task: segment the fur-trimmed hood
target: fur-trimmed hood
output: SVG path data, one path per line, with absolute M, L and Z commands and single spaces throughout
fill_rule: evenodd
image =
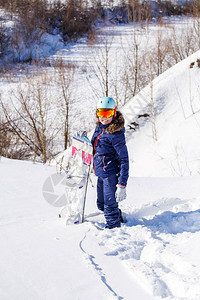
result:
M 125 123 L 124 118 L 121 112 L 120 111 L 116 111 L 116 117 L 108 126 L 105 131 L 108 133 L 113 133 L 121 130 L 122 129 L 123 129 Z M 97 120 L 97 126 L 99 126 L 99 122 Z

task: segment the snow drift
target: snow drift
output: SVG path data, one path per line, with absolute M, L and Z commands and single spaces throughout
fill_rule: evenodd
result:
M 152 104 L 151 99 L 151 87 L 149 85 L 133 98 L 123 107 L 122 111 L 128 123 L 135 121 L 139 122 L 140 126 L 138 130 L 131 135 L 128 142 L 132 164 L 131 174 L 135 176 L 177 176 L 196 175 L 200 173 L 200 161 L 199 157 L 200 153 L 200 83 L 200 68 L 197 61 L 200 57 L 200 50 L 194 54 L 176 65 L 165 72 L 153 81 L 153 96 L 155 115 L 155 125 L 157 137 L 157 141 L 153 140 L 152 129 L 152 122 L 154 122 L 151 117 L 145 123 L 144 118 L 138 119 L 138 114 L 147 113 L 151 115 Z M 189 66 L 194 63 L 193 69 Z

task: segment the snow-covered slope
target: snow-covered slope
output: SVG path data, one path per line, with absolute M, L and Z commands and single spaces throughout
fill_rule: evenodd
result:
M 170 69 L 155 80 L 153 86 L 156 115 L 155 123 L 158 141 L 152 141 L 152 123 L 136 117 L 138 113 L 150 112 L 151 107 L 141 110 L 146 102 L 150 103 L 150 86 L 143 90 L 122 109 L 128 123 L 139 119 L 140 127 L 136 132 L 127 131 L 128 144 L 130 156 L 131 175 L 127 187 L 127 200 L 119 204 L 128 222 L 120 228 L 109 230 L 103 230 L 104 219 L 103 215 L 92 216 L 96 211 L 96 180 L 92 175 L 89 186 L 86 207 L 87 222 L 80 225 L 66 225 L 64 220 L 58 218 L 59 209 L 46 202 L 42 195 L 43 184 L 51 175 L 56 173 L 56 167 L 0 158 L 0 165 L 0 299 L 6 300 L 15 299 L 51 300 L 60 299 L 80 300 L 101 299 L 149 300 L 153 299 L 200 300 L 200 255 L 200 188 L 198 175 L 200 164 L 199 155 L 200 151 L 199 140 L 199 83 L 200 69 L 195 61 L 200 57 L 199 52 Z M 49 194 L 65 193 L 65 186 L 55 184 Z M 195 64 L 191 70 L 190 65 L 193 60 Z M 138 106 L 138 98 L 142 102 Z
M 131 174 L 135 176 L 182 176 L 200 173 L 200 101 L 200 68 L 197 63 L 197 59 L 200 59 L 200 50 L 194 54 L 168 70 L 153 81 L 153 97 L 155 113 L 155 121 L 150 117 L 146 123 L 143 118 L 138 119 L 137 114 L 148 113 L 151 115 L 152 104 L 151 106 L 151 89 L 150 85 L 145 88 L 141 92 L 128 102 L 122 110 L 128 123 L 135 121 L 141 124 L 138 130 L 130 135 L 128 144 L 130 155 L 132 162 L 132 170 Z M 154 122 L 158 141 L 154 141 L 152 132 Z M 190 68 L 192 62 L 196 63 Z
M 121 228 L 110 230 L 102 230 L 102 225 L 105 221 L 103 215 L 88 218 L 88 221 L 80 225 L 70 225 L 66 226 L 64 220 L 58 218 L 59 208 L 49 205 L 42 196 L 42 188 L 45 181 L 48 177 L 56 172 L 55 167 L 26 162 L 9 160 L 2 158 L 0 162 L 0 208 L 0 299 L 7 300 L 13 299 L 54 300 L 78 299 L 82 300 L 103 299 L 147 300 L 156 299 L 181 299 L 200 300 L 200 260 L 199 256 L 200 246 L 200 213 L 199 209 L 200 199 L 199 177 L 163 178 L 130 178 L 128 188 L 128 199 L 121 204 L 121 208 L 128 221 Z M 96 212 L 95 178 L 91 177 L 95 187 L 89 186 L 86 208 L 86 215 Z M 57 186 L 50 193 L 60 190 L 64 194 L 64 186 Z

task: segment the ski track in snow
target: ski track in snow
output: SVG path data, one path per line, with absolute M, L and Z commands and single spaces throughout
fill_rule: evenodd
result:
M 108 283 L 106 277 L 105 273 L 104 273 L 102 268 L 95 262 L 95 257 L 87 252 L 88 251 L 84 250 L 83 245 L 84 241 L 87 237 L 87 235 L 90 231 L 90 228 L 86 233 L 82 240 L 80 242 L 79 246 L 81 250 L 84 254 L 87 261 L 89 261 L 90 265 L 91 265 L 95 272 L 101 279 L 101 280 L 103 283 L 108 289 L 114 297 L 114 299 L 118 299 L 121 300 L 124 298 L 118 295 L 117 294 Z
M 135 300 L 153 300 L 157 299 L 178 300 L 200 300 L 200 287 L 199 283 L 200 273 L 200 211 L 199 207 L 200 200 L 199 177 L 177 178 L 130 178 L 126 202 L 119 203 L 127 222 L 122 227 L 110 230 L 104 228 L 105 220 L 103 214 L 95 213 L 95 189 L 89 184 L 86 212 L 86 223 L 79 225 L 72 225 L 66 226 L 65 220 L 57 218 L 58 209 L 48 204 L 42 197 L 42 184 L 54 170 L 46 166 L 2 159 L 0 168 L 1 178 L 1 185 L 0 196 L 1 204 L 0 227 L 1 231 L 0 238 L 1 246 L 0 299 L 54 299 L 74 299 L 85 300 L 95 299 L 110 300 L 114 299 Z
M 114 296 L 118 299 L 128 299 L 121 294 L 118 294 L 107 279 L 109 271 L 103 271 L 105 257 L 113 258 L 119 260 L 126 271 L 127 275 L 131 277 L 133 282 L 138 282 L 145 291 L 149 292 L 149 300 L 151 294 L 154 298 L 181 299 L 199 300 L 200 290 L 199 280 L 200 276 L 200 268 L 186 260 L 182 254 L 179 246 L 180 234 L 182 243 L 189 243 L 192 234 L 198 241 L 200 237 L 200 210 L 172 212 L 179 209 L 188 208 L 184 201 L 178 198 L 169 199 L 165 198 L 156 203 L 145 205 L 136 211 L 131 212 L 130 208 L 125 211 L 124 215 L 127 219 L 127 223 L 123 224 L 121 228 L 112 230 L 98 230 L 101 225 L 99 222 L 88 223 L 90 227 L 80 243 L 80 247 L 93 269 Z M 101 249 L 101 263 L 97 263 L 91 249 L 85 250 L 88 241 L 88 245 L 97 244 Z M 194 205 L 195 200 L 191 201 Z

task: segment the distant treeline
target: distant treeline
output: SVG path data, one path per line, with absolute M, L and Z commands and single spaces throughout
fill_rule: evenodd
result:
M 84 99 L 77 92 L 77 74 L 83 74 L 84 89 L 92 92 L 92 97 L 98 98 L 104 95 L 113 95 L 120 107 L 128 101 L 150 83 L 151 91 L 151 103 L 143 117 L 148 117 L 152 113 L 151 120 L 154 140 L 156 140 L 155 119 L 152 80 L 174 65 L 200 49 L 200 34 L 199 1 L 177 6 L 167 2 L 147 2 L 141 3 L 134 1 L 117 7 L 111 6 L 101 6 L 100 2 L 93 1 L 93 7 L 87 7 L 86 3 L 82 1 L 71 1 L 64 4 L 59 3 L 49 4 L 45 1 L 0 1 L 1 5 L 4 9 L 2 16 L 2 22 L 12 20 L 14 25 L 9 27 L 0 27 L 1 37 L 0 44 L 2 56 L 0 70 L 0 76 L 10 83 L 18 81 L 18 85 L 6 90 L 7 96 L 0 95 L 0 156 L 19 159 L 32 159 L 46 162 L 59 152 L 67 148 L 70 144 L 70 138 L 77 129 L 74 120 L 78 116 L 82 115 L 81 123 L 86 124 L 87 131 L 91 131 L 90 124 L 80 109 L 80 115 L 77 109 Z M 105 36 L 101 40 L 103 47 L 94 47 L 91 52 L 91 63 L 87 59 L 83 67 L 65 63 L 60 57 L 51 62 L 51 72 L 49 72 L 49 60 L 41 61 L 40 56 L 34 59 L 33 50 L 42 43 L 42 37 L 45 32 L 62 35 L 65 41 L 75 41 L 82 35 L 88 33 L 88 43 L 95 43 L 96 23 L 104 20 L 115 23 L 120 22 L 141 22 L 141 26 L 131 26 L 132 36 L 120 55 L 121 67 L 113 67 L 113 56 L 109 51 L 112 45 L 112 33 L 109 32 L 109 39 Z M 174 14 L 180 14 L 195 15 L 190 25 L 176 28 L 176 24 L 168 24 L 162 21 L 162 16 Z M 155 43 L 149 42 L 149 35 L 144 35 L 149 22 L 153 18 L 159 20 L 154 32 Z M 139 125 L 138 117 L 128 127 L 134 131 Z M 190 67 L 200 67 L 199 60 L 191 62 Z M 31 62 L 34 68 L 29 68 L 28 64 L 19 64 L 15 62 Z M 9 56 L 8 65 L 4 58 Z M 140 38 L 144 33 L 142 44 Z
M 172 1 L 161 1 L 121 0 L 121 4 L 114 6 L 113 0 L 103 0 L 103 4 L 100 0 L 91 0 L 92 7 L 88 5 L 88 0 L 66 0 L 64 3 L 60 1 L 38 0 L 0 0 L 0 8 L 4 10 L 0 18 L 0 58 L 9 57 L 9 61 L 17 62 L 24 61 L 31 62 L 34 57 L 30 52 L 24 59 L 24 49 L 32 49 L 35 45 L 39 45 L 43 33 L 56 34 L 60 34 L 64 42 L 74 42 L 83 35 L 88 34 L 89 39 L 95 37 L 95 28 L 98 23 L 106 21 L 115 24 L 119 23 L 140 22 L 141 24 L 146 23 L 152 20 L 162 20 L 162 16 L 180 15 L 184 15 L 188 14 L 198 16 L 200 9 L 200 0 L 188 1 L 181 4 L 173 4 Z M 10 28 L 4 25 L 6 20 L 12 20 L 15 24 Z
M 147 20 L 158 19 L 164 16 L 191 14 L 196 13 L 196 10 L 200 8 L 199 0 L 180 2 L 179 4 L 175 4 L 171 1 L 164 1 L 160 0 L 156 1 L 127 0 L 121 0 L 121 4 L 117 7 L 113 5 L 113 0 L 102 1 L 100 0 L 91 0 L 92 7 L 88 5 L 88 0 L 66 0 L 63 4 L 62 1 L 36 0 L 0 0 L 0 8 L 6 9 L 14 17 L 18 17 L 18 19 L 23 25 L 27 27 L 27 33 L 31 33 L 35 29 L 40 28 L 49 33 L 55 32 L 55 28 L 63 37 L 64 41 L 75 40 L 91 30 L 93 25 L 98 21 L 107 20 L 114 23 L 126 23 L 136 21 L 142 22 Z

